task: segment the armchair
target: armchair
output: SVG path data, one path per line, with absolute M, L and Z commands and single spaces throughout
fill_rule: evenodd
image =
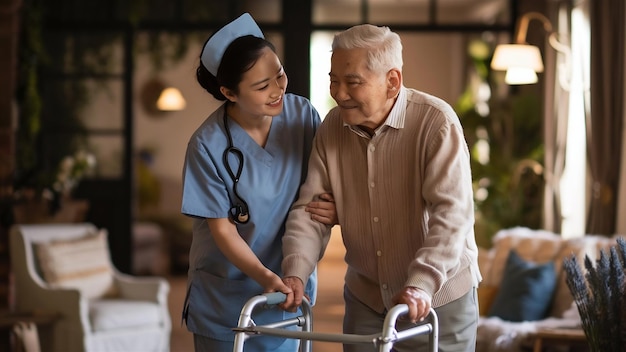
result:
M 56 224 L 14 225 L 10 232 L 10 252 L 12 269 L 14 276 L 16 309 L 21 312 L 36 312 L 57 313 L 59 317 L 52 325 L 39 328 L 40 345 L 47 351 L 61 352 L 122 351 L 169 351 L 171 324 L 167 303 L 169 284 L 165 279 L 157 277 L 137 277 L 120 273 L 111 263 L 106 231 L 87 223 L 75 224 Z

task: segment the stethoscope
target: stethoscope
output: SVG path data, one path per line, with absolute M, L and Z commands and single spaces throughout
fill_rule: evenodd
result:
M 244 160 L 244 156 L 241 150 L 233 146 L 233 143 L 227 118 L 226 105 L 224 108 L 223 120 L 227 138 L 228 140 L 228 146 L 223 153 L 223 162 L 228 173 L 233 181 L 233 191 L 235 198 L 235 203 L 232 199 L 229 194 L 229 198 L 231 202 L 231 207 L 229 211 L 229 216 L 231 220 L 238 224 L 246 224 L 249 220 L 249 210 L 247 204 L 238 193 L 237 187 L 243 168 Z M 234 155 L 237 159 L 239 164 L 236 173 L 233 172 L 229 162 L 229 154 Z

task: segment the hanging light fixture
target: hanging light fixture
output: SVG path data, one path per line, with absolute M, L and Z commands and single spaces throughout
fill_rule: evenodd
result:
M 567 62 L 569 55 L 569 47 L 559 42 L 550 22 L 548 18 L 537 12 L 530 12 L 523 15 L 518 22 L 518 29 L 515 44 L 501 44 L 496 47 L 491 63 L 491 69 L 506 71 L 505 82 L 510 85 L 521 84 L 530 84 L 538 82 L 537 72 L 543 72 L 544 68 L 540 51 L 538 47 L 527 43 L 526 39 L 528 27 L 530 20 L 535 19 L 540 20 L 543 24 L 544 29 L 548 34 L 549 44 L 556 50 L 564 54 Z
M 158 110 L 163 111 L 179 111 L 184 109 L 186 105 L 186 102 L 179 89 L 172 87 L 167 87 L 162 91 L 157 100 L 156 105 Z

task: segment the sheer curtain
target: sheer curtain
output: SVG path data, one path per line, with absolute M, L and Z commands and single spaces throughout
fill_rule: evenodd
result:
M 544 75 L 545 81 L 544 128 L 545 154 L 544 176 L 545 180 L 543 225 L 545 229 L 557 233 L 561 233 L 561 224 L 563 219 L 561 201 L 561 180 L 565 167 L 569 105 L 568 83 L 563 84 L 563 77 L 567 78 L 570 74 L 559 69 L 559 63 L 563 65 L 563 61 L 568 59 L 547 44 L 545 52 L 545 71 Z M 547 9 L 548 15 L 552 23 L 556 23 L 555 29 L 558 33 L 559 39 L 569 45 L 567 41 L 570 37 L 569 9 L 552 2 L 552 6 Z

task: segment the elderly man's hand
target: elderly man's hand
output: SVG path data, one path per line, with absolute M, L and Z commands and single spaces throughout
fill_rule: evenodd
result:
M 431 306 L 431 297 L 427 293 L 420 289 L 413 287 L 406 287 L 394 296 L 392 300 L 394 304 L 408 304 L 409 311 L 406 316 L 409 321 L 416 324 L 419 321 L 423 321 L 425 317 L 429 314 Z
M 293 276 L 282 278 L 285 285 L 291 288 L 292 293 L 287 294 L 286 301 L 280 304 L 279 303 L 279 307 L 287 311 L 291 312 L 295 312 L 300 305 L 302 304 L 302 300 L 304 295 L 304 285 L 301 279 Z

